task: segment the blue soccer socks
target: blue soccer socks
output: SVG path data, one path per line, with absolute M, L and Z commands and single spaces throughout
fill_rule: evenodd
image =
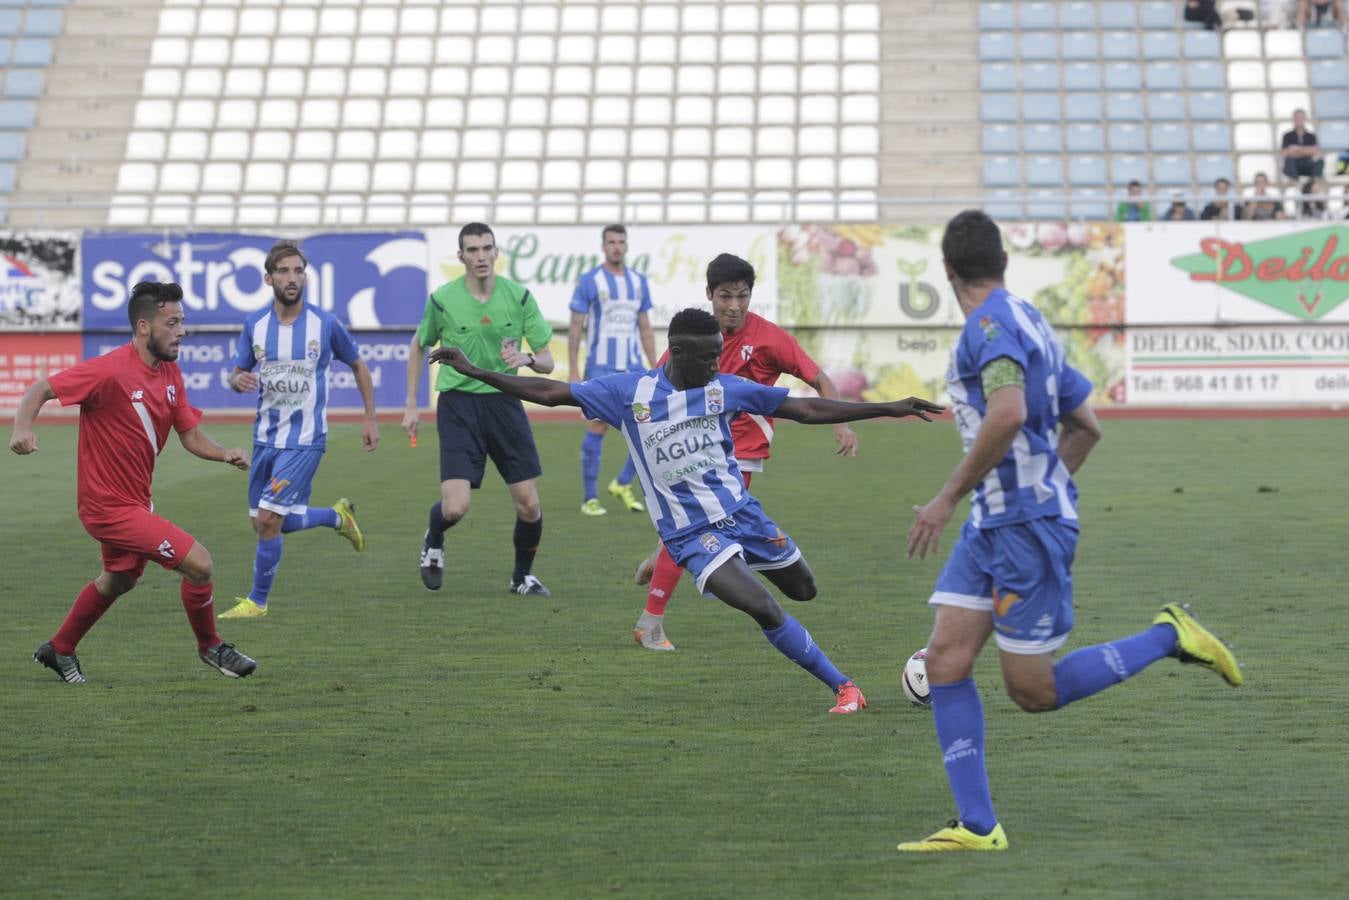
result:
M 255 557 L 253 585 L 248 597 L 259 606 L 266 606 L 282 554 L 283 537 L 279 536 L 269 539 L 259 539 Z
M 833 664 L 824 652 L 814 641 L 807 629 L 790 615 L 784 615 L 784 623 L 774 630 L 764 629 L 763 634 L 776 649 L 828 686 L 832 691 L 849 680 Z
M 340 517 L 336 510 L 330 507 L 310 508 L 302 513 L 290 513 L 284 517 L 281 530 L 283 534 L 320 527 L 338 528 L 340 524 Z
M 931 705 L 938 739 L 952 794 L 955 800 L 961 825 L 977 834 L 986 836 L 998 823 L 992 804 L 984 756 L 985 726 L 980 695 L 972 677 L 961 681 L 944 685 L 931 684 Z
M 616 479 L 617 483 L 624 486 L 630 485 L 635 477 L 635 466 L 630 454 L 626 459 L 624 465 Z
M 604 435 L 587 431 L 583 437 L 581 448 L 581 469 L 583 482 L 584 496 L 586 500 L 597 498 L 597 482 L 601 466 L 602 451 Z
M 1169 625 L 1157 624 L 1147 630 L 1119 640 L 1078 649 L 1059 660 L 1053 668 L 1059 708 L 1099 692 L 1136 674 L 1149 665 L 1173 653 L 1176 645 L 1176 630 Z

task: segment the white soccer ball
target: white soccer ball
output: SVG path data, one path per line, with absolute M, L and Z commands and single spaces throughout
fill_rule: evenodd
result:
M 926 648 L 922 648 L 911 655 L 905 663 L 902 674 L 902 686 L 903 692 L 907 698 L 913 705 L 921 707 L 929 707 L 931 702 L 930 688 L 927 677 L 925 660 L 926 656 Z

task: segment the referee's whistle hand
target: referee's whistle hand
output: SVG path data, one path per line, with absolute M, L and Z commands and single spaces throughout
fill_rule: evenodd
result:
M 401 425 L 406 435 L 410 438 L 415 438 L 417 434 L 420 416 L 420 411 L 414 407 L 410 407 L 405 410 Z

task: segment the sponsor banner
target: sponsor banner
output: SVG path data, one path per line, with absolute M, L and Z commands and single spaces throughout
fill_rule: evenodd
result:
M 138 233 L 86 232 L 81 247 L 85 330 L 127 329 L 126 306 L 131 286 L 140 281 L 175 281 L 183 286 L 186 317 L 191 326 L 239 326 L 246 315 L 273 301 L 272 289 L 264 282 L 264 256 L 277 239 L 272 235 L 221 233 Z M 333 313 L 351 328 L 416 327 L 425 298 L 427 247 L 421 232 L 315 234 L 300 243 L 309 266 L 305 300 Z
M 239 335 L 227 333 L 199 333 L 187 336 L 181 344 L 178 362 L 193 405 L 205 409 L 226 409 L 248 411 L 256 409 L 257 395 L 236 393 L 228 384 Z M 407 377 L 407 358 L 413 331 L 352 334 L 371 373 L 376 405 L 380 409 L 402 409 L 405 404 Z M 335 360 L 329 371 L 329 410 L 359 410 L 363 407 L 352 369 Z M 85 334 L 83 338 L 83 358 L 101 355 L 126 342 L 127 338 L 119 335 Z M 418 393 L 419 402 L 425 409 L 428 403 L 427 387 L 424 378 Z
M 796 325 L 843 327 L 959 327 L 964 320 L 945 275 L 940 244 L 945 226 L 801 225 L 784 227 L 779 233 L 777 272 L 781 321 Z M 1002 227 L 1008 258 L 1006 284 L 1016 293 L 1032 301 L 1054 326 L 1114 326 L 1124 322 L 1124 230 L 1114 223 L 1013 223 Z
M 79 238 L 78 233 L 50 232 L 22 233 L 0 231 L 0 330 L 76 330 L 80 323 L 81 296 L 76 261 Z
M 1128 323 L 1141 325 L 1186 324 L 1349 322 L 1349 226 L 1327 223 L 1226 222 L 1192 223 L 1130 223 L 1126 228 L 1129 249 L 1127 271 L 1129 290 Z
M 663 329 L 673 314 L 688 306 L 706 306 L 706 266 L 717 254 L 730 253 L 746 258 L 756 269 L 753 310 L 769 319 L 778 319 L 775 255 L 776 226 L 633 226 L 628 229 L 628 265 L 647 276 L 652 296 L 652 325 Z M 601 225 L 591 226 L 493 227 L 500 253 L 495 271 L 524 285 L 534 294 L 546 319 L 558 327 L 569 322 L 569 303 L 579 276 L 602 262 Z M 465 274 L 457 255 L 459 228 L 427 229 L 426 235 L 431 261 L 427 275 L 426 293 Z
M 74 333 L 54 334 L 38 334 L 0 333 L 0 408 L 11 410 L 16 409 L 22 396 L 32 384 L 80 361 L 80 336 Z

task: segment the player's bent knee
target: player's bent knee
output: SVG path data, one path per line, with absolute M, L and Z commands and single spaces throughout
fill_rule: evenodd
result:
M 1028 686 L 1009 684 L 1005 685 L 1009 697 L 1023 710 L 1031 713 L 1052 711 L 1058 707 L 1058 701 L 1057 692 L 1053 684 Z
M 457 502 L 453 503 L 442 501 L 441 508 L 441 513 L 447 522 L 454 524 L 465 517 L 469 509 L 469 504 L 465 502 L 461 504 Z
M 179 574 L 188 581 L 197 584 L 205 584 L 211 581 L 213 576 L 213 561 L 210 554 L 202 544 L 197 541 L 178 568 Z
M 934 640 L 929 645 L 926 652 L 926 668 L 929 681 L 936 684 L 950 684 L 970 677 L 977 652 L 977 648 L 973 650 L 957 644 L 949 644 Z
M 113 572 L 104 570 L 95 580 L 95 587 L 104 597 L 115 598 L 127 593 L 134 588 L 138 580 L 135 576 L 125 572 Z

